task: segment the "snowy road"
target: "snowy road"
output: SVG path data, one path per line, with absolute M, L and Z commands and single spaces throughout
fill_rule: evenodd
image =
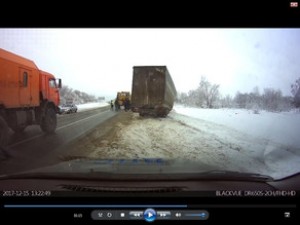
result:
M 279 179 L 300 172 L 300 141 L 299 137 L 300 117 L 300 112 L 271 113 L 267 112 L 261 112 L 257 114 L 247 110 L 231 109 L 210 109 L 188 108 L 176 105 L 166 118 L 139 117 L 138 113 L 120 111 L 112 118 L 97 126 L 90 132 L 78 139 L 62 146 L 59 157 L 52 155 L 55 160 L 66 160 L 81 157 L 88 157 L 100 159 L 126 159 L 149 158 L 182 159 L 196 162 L 209 168 L 264 174 Z M 99 106 L 94 104 L 79 106 L 79 111 L 84 111 Z M 60 116 L 66 119 L 70 115 Z M 107 112 L 114 114 L 116 112 Z

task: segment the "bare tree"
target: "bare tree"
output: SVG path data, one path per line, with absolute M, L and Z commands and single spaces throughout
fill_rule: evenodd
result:
M 233 105 L 233 100 L 231 96 L 227 94 L 226 96 L 220 99 L 220 103 L 222 108 L 231 108 Z
M 66 85 L 63 85 L 60 90 L 60 94 L 61 96 L 65 96 L 72 92 L 73 90 Z
M 277 111 L 279 109 L 279 105 L 282 100 L 282 92 L 279 90 L 275 90 L 271 88 L 266 88 L 264 89 L 263 100 L 263 105 L 266 110 L 273 111 Z
M 201 81 L 198 88 L 195 90 L 190 90 L 187 94 L 185 93 L 179 93 L 177 97 L 177 102 L 187 105 L 201 107 L 213 108 L 216 104 L 219 99 L 219 85 L 213 84 L 212 84 L 206 80 L 206 78 L 202 76 Z M 230 98 L 226 100 L 230 101 Z
M 261 100 L 262 98 L 260 94 L 259 89 L 256 85 L 252 90 L 253 91 L 248 94 L 247 95 L 247 100 L 246 107 L 247 109 L 251 109 L 255 111 L 257 114 L 259 110 L 261 107 L 262 109 L 262 102 Z
M 300 78 L 298 78 L 293 85 L 292 83 L 291 86 L 291 92 L 293 96 L 295 96 L 299 90 L 300 88 Z
M 187 93 L 182 92 L 178 92 L 176 99 L 176 102 L 182 104 L 186 105 L 187 103 L 188 105 L 188 97 Z
M 246 93 L 241 93 L 238 91 L 235 96 L 234 101 L 235 102 L 237 107 L 240 108 L 246 108 L 248 101 L 248 94 Z
M 204 99 L 207 108 L 213 108 L 213 104 L 215 103 L 219 96 L 219 85 L 213 84 L 212 84 L 203 76 L 202 75 L 199 87 L 197 90 L 199 94 L 199 97 Z
M 198 90 L 190 90 L 188 93 L 188 99 L 187 103 L 190 105 L 200 107 L 202 107 L 203 103 L 203 99 L 200 94 Z
M 291 85 L 291 92 L 293 96 L 294 100 L 293 98 L 293 103 L 296 107 L 300 107 L 300 78 L 298 78 L 295 82 L 295 83 Z

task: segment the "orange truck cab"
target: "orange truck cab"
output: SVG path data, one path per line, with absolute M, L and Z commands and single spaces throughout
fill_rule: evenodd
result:
M 51 133 L 55 132 L 57 120 L 56 115 L 60 101 L 59 90 L 61 87 L 61 79 L 56 79 L 53 75 L 38 68 L 33 61 L 0 48 L 0 146 L 4 146 L 7 142 L 9 128 L 16 132 L 23 132 L 28 125 L 38 124 L 44 132 Z

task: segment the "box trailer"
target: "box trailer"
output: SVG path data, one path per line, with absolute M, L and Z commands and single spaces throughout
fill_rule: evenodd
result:
M 133 112 L 138 112 L 142 116 L 146 116 L 163 117 L 167 116 L 172 109 L 177 95 L 176 89 L 170 74 L 166 66 L 134 66 L 133 69 L 132 92 L 131 93 L 131 108 Z

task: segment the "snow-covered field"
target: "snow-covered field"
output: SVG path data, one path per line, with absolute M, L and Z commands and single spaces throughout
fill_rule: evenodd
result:
M 262 111 L 255 115 L 252 110 L 238 109 L 202 109 L 185 107 L 177 105 L 169 116 L 199 130 L 212 135 L 220 141 L 233 146 L 241 153 L 250 157 L 248 162 L 255 159 L 262 164 L 256 168 L 249 166 L 249 170 L 255 169 L 259 172 L 269 175 L 277 179 L 293 174 L 300 171 L 300 113 L 295 111 L 291 112 L 287 112 L 277 113 Z M 240 156 L 235 156 L 238 158 L 231 158 L 230 163 L 242 163 Z M 228 156 L 228 152 L 223 152 Z
M 290 145 L 299 148 L 300 146 L 300 134 L 299 136 L 300 128 L 300 112 L 292 111 L 293 112 L 272 113 L 274 112 L 261 111 L 257 114 L 253 113 L 253 110 L 239 109 L 212 109 L 194 108 L 175 105 L 174 110 L 175 112 L 195 118 L 208 121 L 226 126 L 255 137 L 264 138 L 281 144 Z
M 151 158 L 184 159 L 196 161 L 202 164 L 209 165 L 214 165 L 215 169 L 257 173 L 268 175 L 276 179 L 279 179 L 300 172 L 300 112 L 289 112 L 275 113 L 262 111 L 255 115 L 252 110 L 234 109 L 204 109 L 184 107 L 176 104 L 174 108 L 166 118 L 146 118 L 141 117 L 136 113 L 131 113 L 131 120 L 129 125 L 121 122 L 116 125 L 118 131 L 112 139 L 99 139 L 96 149 L 94 144 L 85 144 L 85 148 L 91 148 L 93 150 L 90 156 L 100 158 Z

